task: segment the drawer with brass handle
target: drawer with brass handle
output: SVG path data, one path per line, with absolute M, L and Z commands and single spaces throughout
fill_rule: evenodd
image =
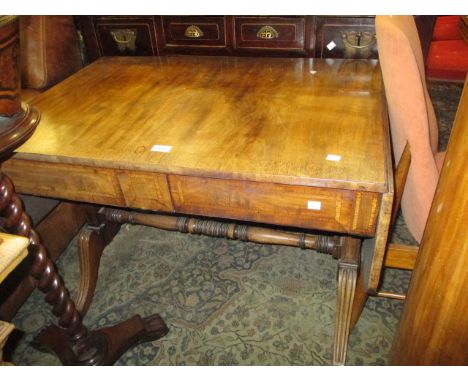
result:
M 162 32 L 162 50 L 167 53 L 197 53 L 213 51 L 213 52 L 225 50 L 227 45 L 226 40 L 225 21 L 225 17 L 221 16 L 161 16 Z
M 236 51 L 248 52 L 250 50 L 257 50 L 287 52 L 303 52 L 305 48 L 305 17 L 234 17 L 234 32 L 235 36 L 234 47 Z
M 273 27 L 269 25 L 266 25 L 261 27 L 258 31 L 256 35 L 258 38 L 266 40 L 273 39 L 277 39 L 279 38 L 279 34 L 277 30 Z
M 110 29 L 110 33 L 115 42 L 117 47 L 120 52 L 124 52 L 128 50 L 134 54 L 136 51 L 136 45 L 137 29 Z
M 373 52 L 376 48 L 376 37 L 375 32 L 372 31 L 354 30 L 342 32 L 341 36 L 343 45 L 343 58 L 369 58 L 373 57 Z
M 324 17 L 318 18 L 317 37 L 317 48 L 318 56 L 322 58 L 353 58 L 357 59 L 364 58 L 377 58 L 377 46 L 375 32 L 374 20 L 370 18 L 366 19 L 354 17 Z
M 201 39 L 205 37 L 205 33 L 203 31 L 199 26 L 195 25 L 189 25 L 189 26 L 185 28 L 184 36 L 191 39 Z M 218 30 L 215 31 L 218 32 Z
M 144 18 L 140 19 L 132 18 L 106 17 L 101 17 L 96 20 L 95 28 L 98 42 L 102 55 L 109 56 L 120 55 L 133 56 L 148 56 L 157 55 L 156 41 L 154 34 L 154 26 L 152 18 Z

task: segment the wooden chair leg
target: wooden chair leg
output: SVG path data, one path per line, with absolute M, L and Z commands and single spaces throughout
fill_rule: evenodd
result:
M 359 269 L 360 251 L 361 240 L 356 238 L 344 237 L 343 240 L 342 252 L 338 264 L 338 288 L 336 320 L 334 343 L 333 360 L 333 365 L 343 365 L 345 364 L 351 320 L 353 303 L 355 294 Z

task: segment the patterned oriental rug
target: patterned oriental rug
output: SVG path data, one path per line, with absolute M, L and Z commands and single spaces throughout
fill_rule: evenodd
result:
M 248 243 L 169 232 L 147 227 L 125 225 L 103 254 L 95 297 L 84 322 L 90 329 L 114 324 L 135 314 L 145 316 L 158 312 L 165 320 L 170 330 L 168 335 L 157 341 L 140 345 L 123 355 L 116 365 L 331 365 L 336 306 L 337 262 L 330 256 L 296 248 Z M 386 365 L 394 334 L 403 305 L 403 301 L 370 297 L 360 319 L 350 337 L 347 365 Z M 58 359 L 53 355 L 39 352 L 29 345 L 41 328 L 55 320 L 41 293 L 35 291 L 14 318 L 14 324 L 23 334 L 13 353 L 12 360 L 16 365 L 59 365 Z M 432 82 L 430 92 L 438 116 L 441 134 L 440 147 L 445 149 L 463 84 Z M 79 278 L 75 239 L 59 260 L 58 267 L 70 291 L 76 290 Z M 405 293 L 412 272 L 387 269 L 384 274 L 383 289 Z M 391 241 L 413 244 L 413 240 L 400 216 Z

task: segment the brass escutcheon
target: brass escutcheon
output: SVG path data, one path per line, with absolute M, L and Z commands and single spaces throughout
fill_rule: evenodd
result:
M 352 31 L 342 33 L 342 37 L 345 50 L 345 58 L 353 57 L 357 56 L 362 58 L 366 58 L 370 56 L 372 49 L 376 42 L 376 38 L 375 33 L 367 31 L 358 31 L 360 32 Z
M 195 25 L 191 25 L 186 28 L 184 35 L 189 38 L 199 38 L 204 36 L 204 35 L 203 31 L 197 26 Z
M 263 39 L 272 39 L 280 37 L 279 36 L 279 34 L 272 26 L 266 25 L 262 27 L 261 27 L 257 33 L 257 37 Z

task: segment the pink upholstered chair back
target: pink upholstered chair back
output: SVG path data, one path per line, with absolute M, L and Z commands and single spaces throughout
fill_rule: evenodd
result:
M 411 163 L 401 202 L 402 211 L 406 224 L 416 240 L 420 242 L 428 216 L 438 180 L 439 174 L 435 159 L 438 143 L 438 127 L 433 107 L 427 89 L 423 57 L 419 37 L 413 16 L 377 16 L 375 21 L 379 56 L 388 106 L 394 157 L 397 165 L 407 142 L 410 144 Z

